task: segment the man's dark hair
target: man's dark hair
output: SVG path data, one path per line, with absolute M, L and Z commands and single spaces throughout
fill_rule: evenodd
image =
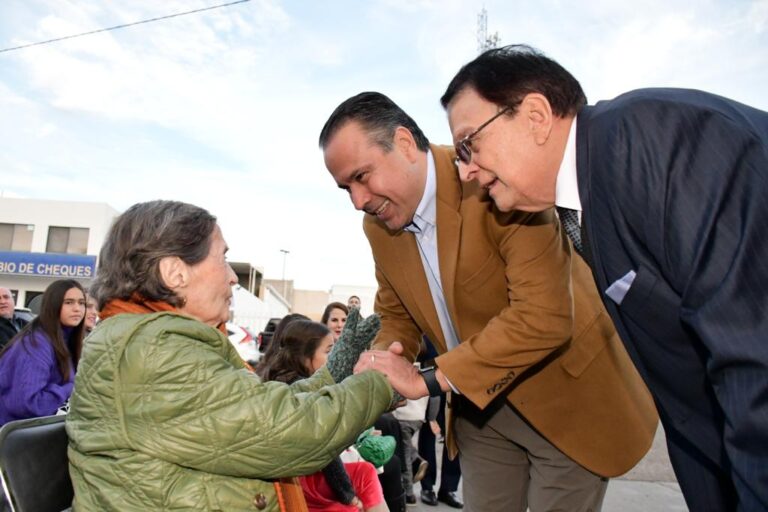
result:
M 409 130 L 413 136 L 419 150 L 426 152 L 429 148 L 429 141 L 413 119 L 388 97 L 378 92 L 362 92 L 342 102 L 334 111 L 324 125 L 319 136 L 319 145 L 321 149 L 325 150 L 331 139 L 347 122 L 354 121 L 358 122 L 369 135 L 373 141 L 387 152 L 392 151 L 394 134 L 397 128 L 401 126 Z
M 547 98 L 555 115 L 565 117 L 577 114 L 587 101 L 586 97 L 578 81 L 563 67 L 537 50 L 527 45 L 511 45 L 486 51 L 469 63 L 463 66 L 451 81 L 440 101 L 443 107 L 447 108 L 456 95 L 468 87 L 473 88 L 484 99 L 500 106 L 511 107 L 514 114 L 525 96 L 530 93 L 540 93 Z

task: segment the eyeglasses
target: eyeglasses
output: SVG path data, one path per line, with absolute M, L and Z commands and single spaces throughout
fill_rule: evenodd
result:
M 511 110 L 511 107 L 505 107 L 471 133 L 463 138 L 455 144 L 456 158 L 456 165 L 460 162 L 466 165 L 470 163 L 472 159 L 472 150 L 471 146 L 473 138 L 477 136 L 481 131 L 496 119 L 510 110 Z

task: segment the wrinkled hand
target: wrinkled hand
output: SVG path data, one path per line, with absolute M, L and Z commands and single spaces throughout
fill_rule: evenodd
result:
M 428 395 L 426 384 L 415 366 L 401 355 L 404 351 L 401 342 L 394 342 L 385 350 L 371 350 L 363 352 L 354 368 L 354 374 L 371 369 L 378 371 L 384 374 L 395 391 L 405 398 L 412 399 L 417 399 Z
M 368 349 L 380 328 L 380 318 L 376 315 L 372 315 L 362 320 L 358 309 L 353 308 L 348 315 L 343 331 L 331 350 L 326 365 L 337 384 L 353 373 L 353 368 L 361 353 Z

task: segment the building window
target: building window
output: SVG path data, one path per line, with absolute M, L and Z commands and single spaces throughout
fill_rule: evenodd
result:
M 34 230 L 34 225 L 0 223 L 0 250 L 7 251 L 16 251 L 31 252 L 32 241 Z
M 51 226 L 48 232 L 48 237 L 46 251 L 56 253 L 81 254 L 87 254 L 89 228 L 75 228 Z

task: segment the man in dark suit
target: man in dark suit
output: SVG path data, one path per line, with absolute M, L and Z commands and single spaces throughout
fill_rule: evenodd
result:
M 463 180 L 478 180 L 501 210 L 539 211 L 556 205 L 566 231 L 592 268 L 600 294 L 636 366 L 653 393 L 666 431 L 671 459 L 690 510 L 766 510 L 768 504 L 768 290 L 768 114 L 724 98 L 694 90 L 653 89 L 634 91 L 590 107 L 577 80 L 558 64 L 527 46 L 513 46 L 487 51 L 459 70 L 440 101 L 447 110 Z

